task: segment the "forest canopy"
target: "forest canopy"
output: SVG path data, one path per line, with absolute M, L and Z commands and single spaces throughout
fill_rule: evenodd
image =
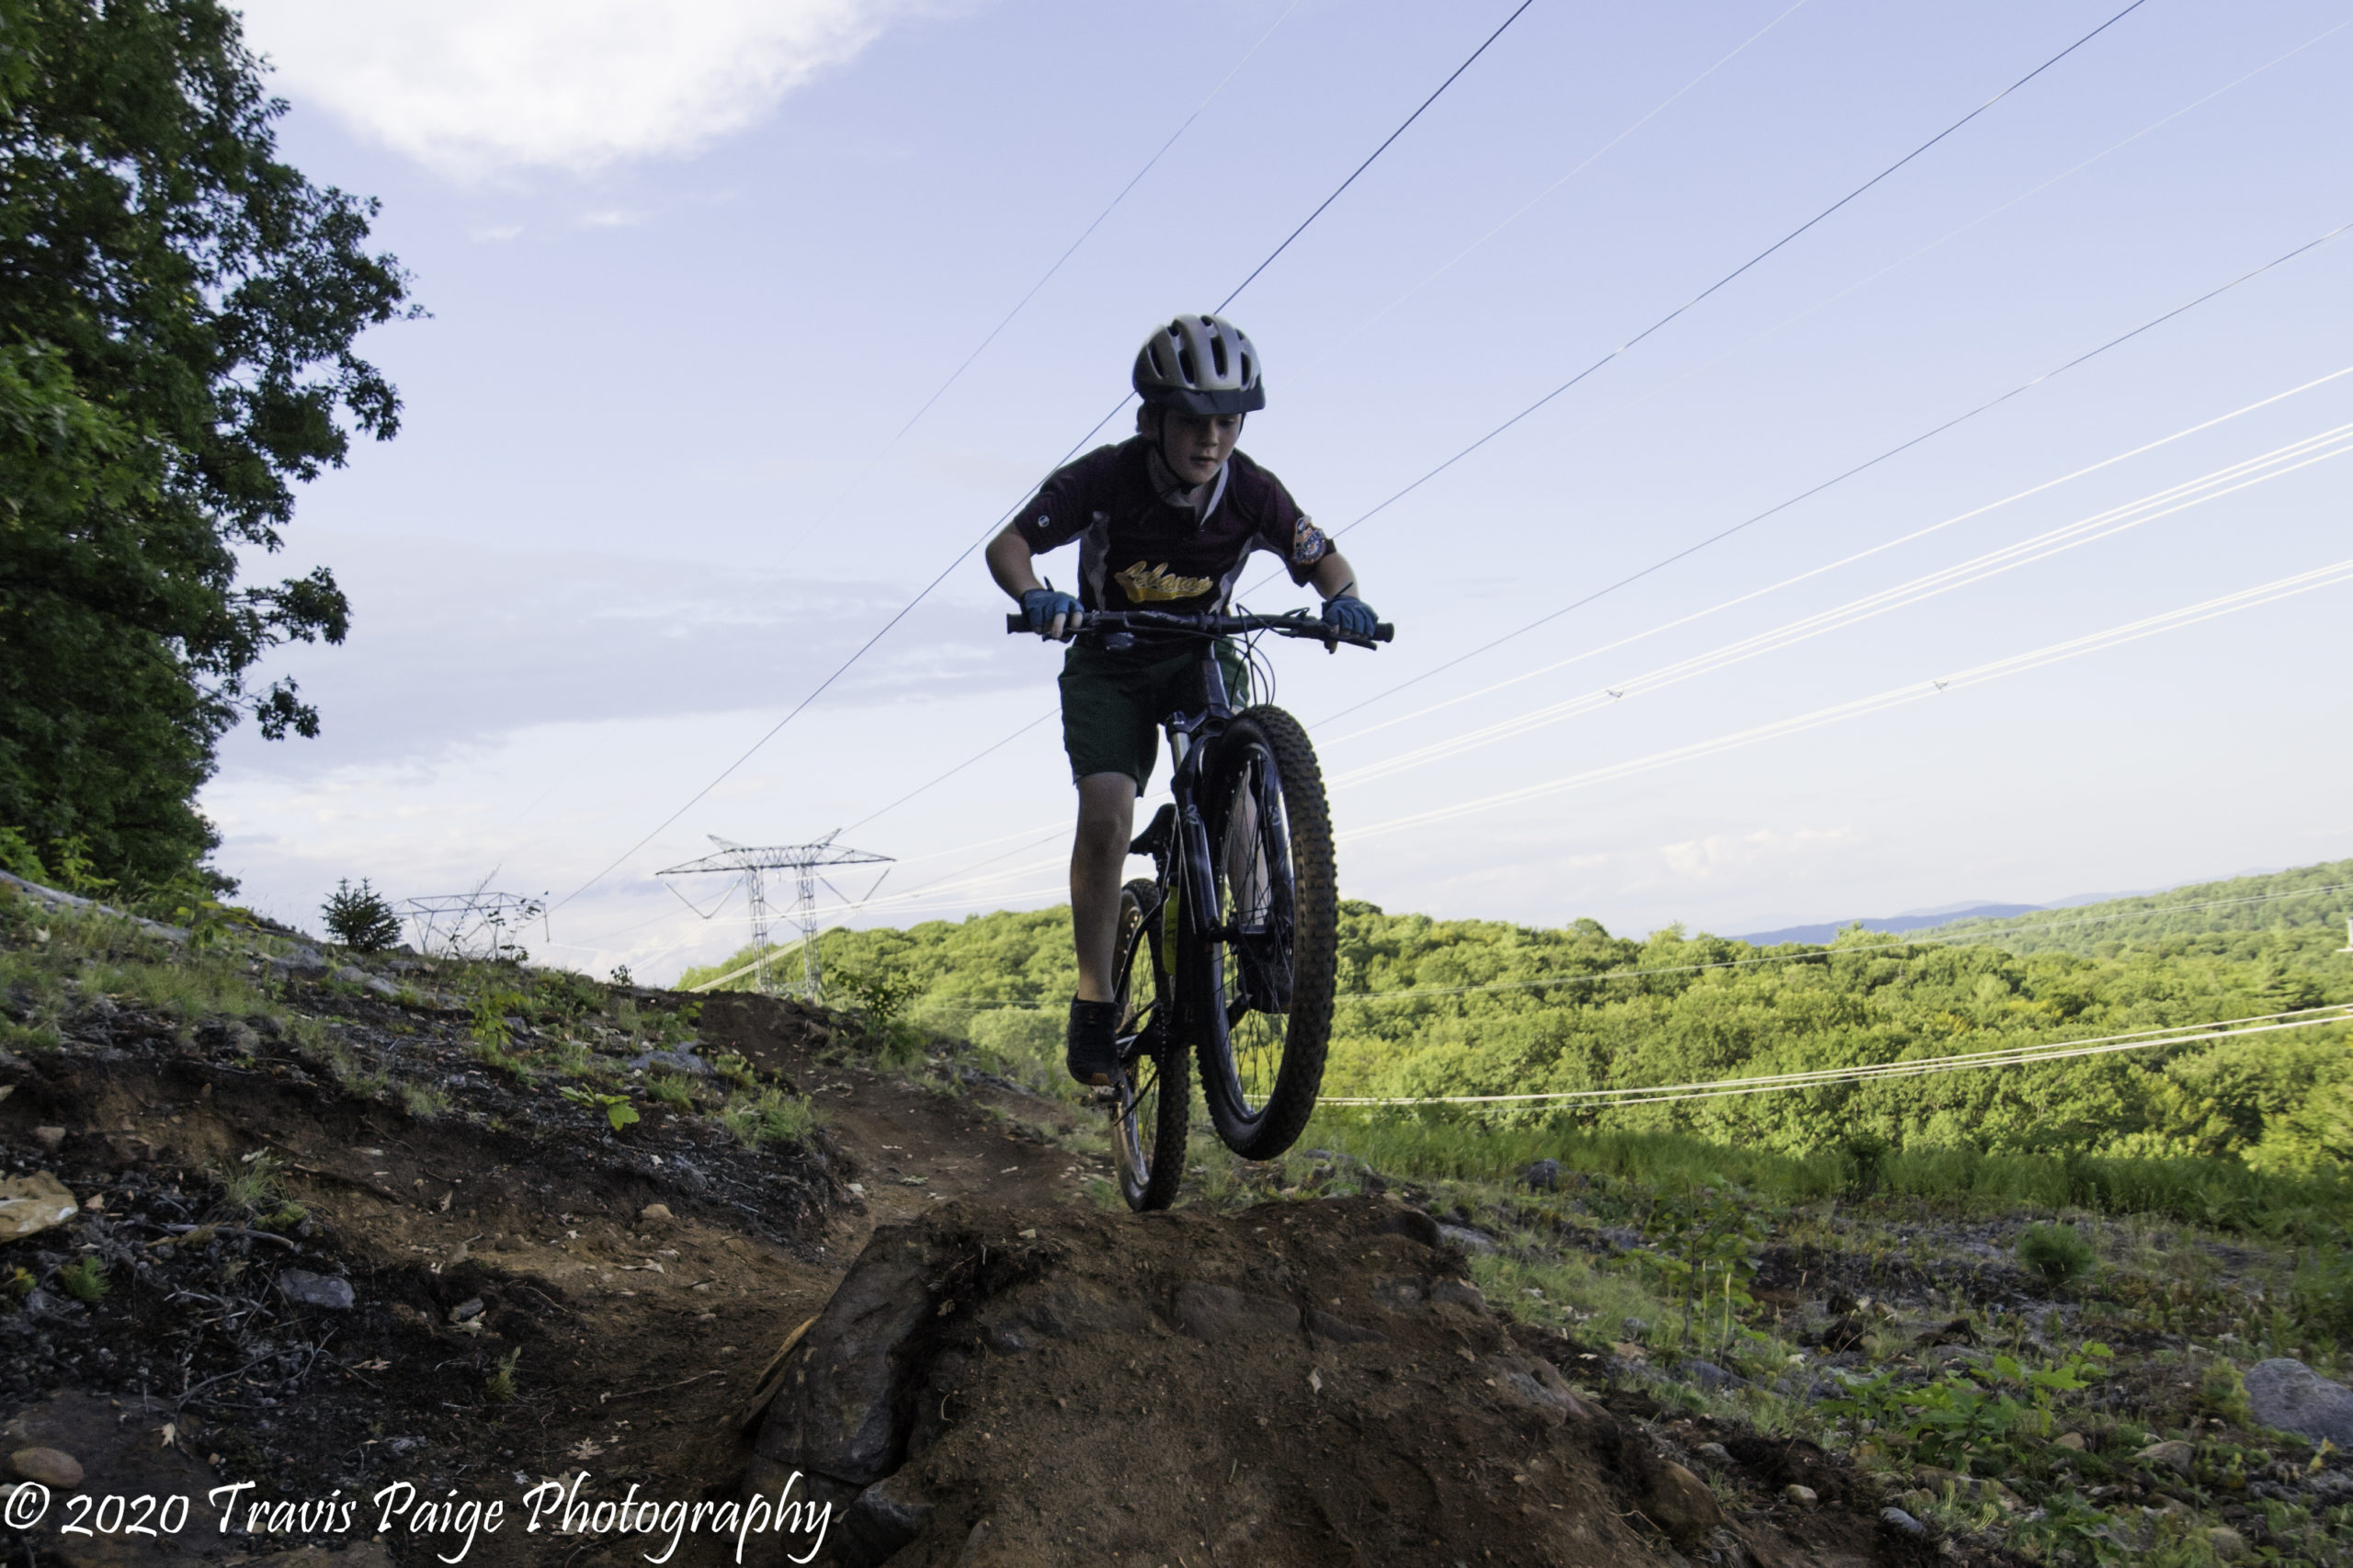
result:
M 392 384 L 352 349 L 360 332 L 402 313 L 408 281 L 393 258 L 367 250 L 373 202 L 314 185 L 276 155 L 273 124 L 286 106 L 268 97 L 233 13 L 213 0 L 0 0 L 0 824 L 35 850 L 141 891 L 191 884 L 216 837 L 192 803 L 228 727 L 250 716 L 268 737 L 316 733 L 320 718 L 289 678 L 249 690 L 247 676 L 267 649 L 290 641 L 343 640 L 350 608 L 326 569 L 274 584 L 240 585 L 239 551 L 276 551 L 293 510 L 293 485 L 343 461 L 354 433 L 390 438 L 400 407 Z
M 1639 939 L 1614 937 L 1591 919 L 1552 928 L 1389 914 L 1361 903 L 1343 905 L 1337 1006 L 1325 1094 L 1411 1096 L 1643 1086 L 1946 1055 L 2353 1002 L 2353 955 L 2339 954 L 2353 898 L 2353 859 L 2293 871 L 1898 938 L 1852 926 L 1829 946 L 1765 948 L 1671 927 Z M 1629 1108 L 1500 1111 L 1495 1119 L 1609 1131 L 1672 1131 L 1792 1153 L 1819 1153 L 1870 1131 L 1898 1146 L 2124 1157 L 2215 1156 L 2285 1173 L 2353 1165 L 2353 1028 L 2334 1026 L 2058 1062 Z M 913 1017 L 1012 1057 L 1052 1058 L 1074 980 L 1066 911 L 1059 908 L 888 929 L 827 931 L 821 950 L 829 973 L 890 976 L 914 986 Z M 690 986 L 748 962 L 749 952 L 680 980 Z

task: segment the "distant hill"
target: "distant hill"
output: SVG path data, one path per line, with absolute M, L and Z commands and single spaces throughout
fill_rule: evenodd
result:
M 2275 872 L 2185 886 L 2153 894 L 2121 897 L 2066 909 L 1969 912 L 1914 931 L 1927 937 L 1994 944 L 2021 955 L 2049 951 L 2103 957 L 2195 939 L 2227 949 L 2230 937 L 2284 930 L 2343 929 L 2353 912 L 2353 858 Z
M 1868 918 L 1800 926 L 1739 936 L 1733 938 L 1764 948 L 1787 943 L 1821 944 L 1832 940 L 1841 930 L 1856 926 L 1876 932 L 1901 934 L 1945 926 L 1959 921 L 1998 918 L 2043 912 L 2046 906 L 2012 903 L 1982 903 L 1910 912 L 1890 917 Z

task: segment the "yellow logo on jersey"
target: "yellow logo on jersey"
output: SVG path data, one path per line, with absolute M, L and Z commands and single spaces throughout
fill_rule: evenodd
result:
M 1166 564 L 1150 565 L 1139 561 L 1114 575 L 1113 580 L 1120 585 L 1131 605 L 1191 598 L 1211 592 L 1216 585 L 1212 579 L 1188 577 L 1173 574 Z

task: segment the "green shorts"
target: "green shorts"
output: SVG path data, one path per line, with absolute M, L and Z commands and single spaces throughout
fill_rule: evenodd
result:
M 1141 796 L 1156 763 L 1160 722 L 1172 712 L 1200 706 L 1197 648 L 1188 648 L 1173 655 L 1122 653 L 1074 644 L 1069 648 L 1059 681 L 1064 741 L 1074 780 L 1099 773 L 1125 773 L 1134 779 Z M 1238 710 L 1249 701 L 1247 672 L 1238 649 L 1222 639 L 1215 645 L 1231 705 Z

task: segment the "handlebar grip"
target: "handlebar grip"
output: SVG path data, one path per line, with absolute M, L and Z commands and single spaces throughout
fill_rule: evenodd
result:
M 1007 614 L 1006 629 L 1008 633 L 1020 633 L 1029 630 L 1026 614 L 1017 612 Z
M 1394 628 L 1392 623 L 1382 622 L 1377 624 L 1371 635 L 1374 642 L 1389 642 L 1393 641 Z

